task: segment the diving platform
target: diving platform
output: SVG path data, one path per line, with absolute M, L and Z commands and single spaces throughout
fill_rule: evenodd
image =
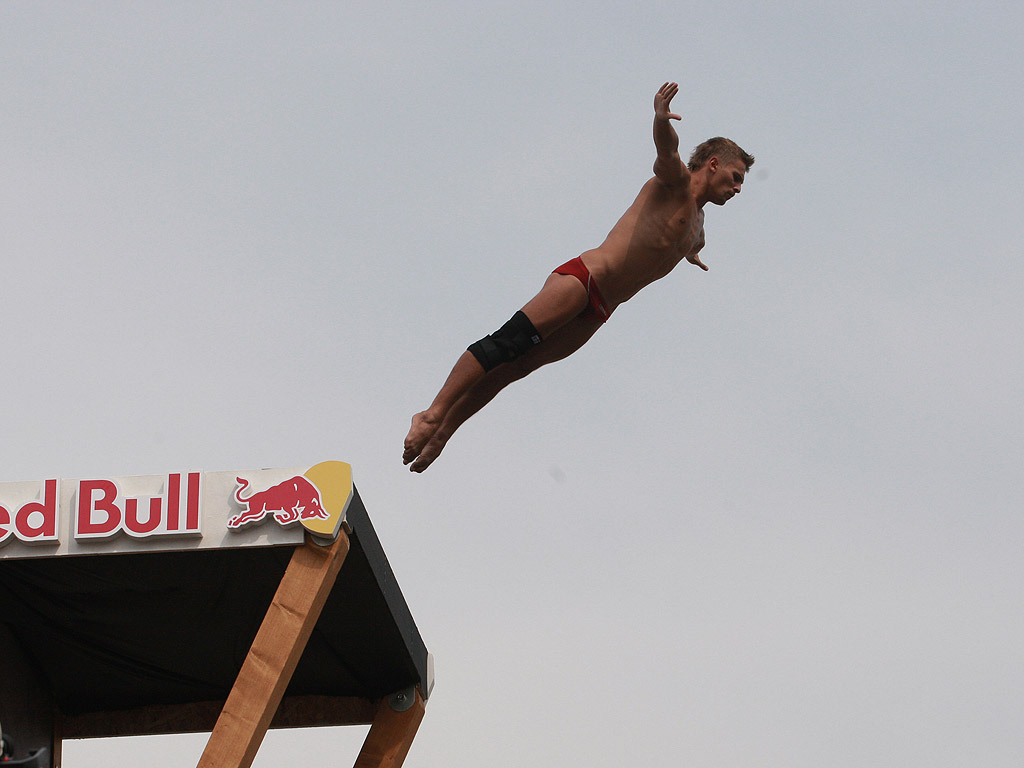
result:
M 59 768 L 62 740 L 198 732 L 211 733 L 197 768 L 249 768 L 268 728 L 371 725 L 353 765 L 357 768 L 401 767 L 422 719 L 433 684 L 432 662 L 351 476 L 349 464 L 329 460 L 313 467 L 212 473 L 177 472 L 154 476 L 0 483 L 0 727 L 18 747 L 3 765 Z

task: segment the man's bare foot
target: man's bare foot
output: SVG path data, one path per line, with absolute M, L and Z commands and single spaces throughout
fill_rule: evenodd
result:
M 420 473 L 424 471 L 441 453 L 450 437 L 450 434 L 444 434 L 442 430 L 437 430 L 427 442 L 410 467 L 410 471 Z
M 440 425 L 441 419 L 432 415 L 428 410 L 414 415 L 412 419 L 412 424 L 404 443 L 403 463 L 408 464 L 417 458 Z

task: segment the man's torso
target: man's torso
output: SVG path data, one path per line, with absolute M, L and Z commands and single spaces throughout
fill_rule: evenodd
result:
M 700 251 L 704 244 L 703 213 L 697 206 L 688 186 L 668 187 L 655 177 L 645 184 L 629 209 L 625 212 L 599 247 L 581 255 L 610 305 L 614 306 L 627 300 L 642 288 L 666 275 L 685 258 Z

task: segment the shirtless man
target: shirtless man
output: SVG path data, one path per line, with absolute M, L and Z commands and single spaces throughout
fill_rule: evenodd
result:
M 665 83 L 655 96 L 654 141 L 657 152 L 652 177 L 600 246 L 556 269 L 547 279 L 540 292 L 496 332 L 470 346 L 458 360 L 429 409 L 415 415 L 404 445 L 403 461 L 415 472 L 422 472 L 438 457 L 455 430 L 506 386 L 548 363 L 563 359 L 577 350 L 598 330 L 618 305 L 628 300 L 642 288 L 668 274 L 684 259 L 706 271 L 699 254 L 705 243 L 703 206 L 709 202 L 721 206 L 738 193 L 754 158 L 728 139 L 714 138 L 696 147 L 687 166 L 678 154 L 678 137 L 670 122 L 682 118 L 668 109 L 679 88 L 676 83 Z

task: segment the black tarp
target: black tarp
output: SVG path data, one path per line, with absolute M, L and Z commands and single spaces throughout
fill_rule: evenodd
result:
M 221 700 L 227 696 L 292 554 L 293 546 L 0 560 L 0 619 L 48 687 L 58 709 L 67 715 Z M 427 688 L 427 652 L 359 497 L 355 492 L 346 517 L 352 529 L 350 550 L 285 695 L 351 696 L 375 699 L 415 684 Z M 0 690 L 0 718 L 4 699 Z

